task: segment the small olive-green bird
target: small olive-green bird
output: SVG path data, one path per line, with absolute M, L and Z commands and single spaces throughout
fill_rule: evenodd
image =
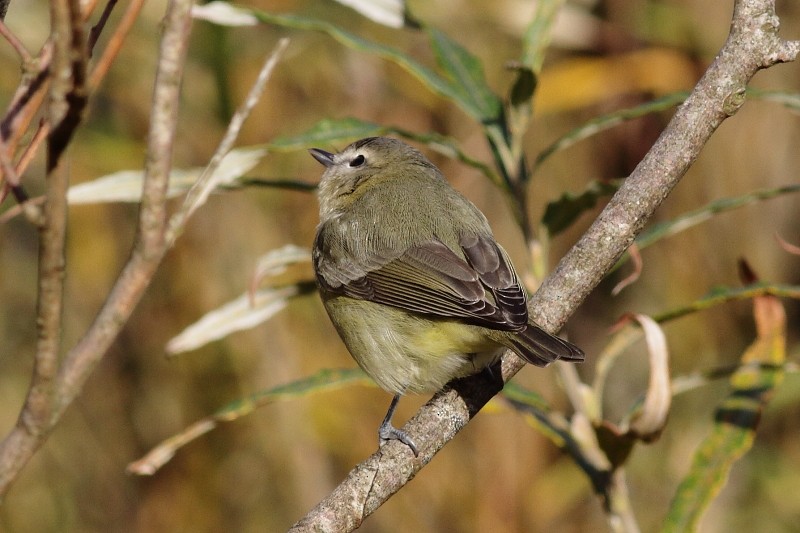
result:
M 435 392 L 453 379 L 478 373 L 497 359 L 507 347 L 529 363 L 543 367 L 559 359 L 575 362 L 585 359 L 580 348 L 548 333 L 528 318 L 526 294 L 504 249 L 496 242 L 485 216 L 468 200 L 450 186 L 440 171 L 419 150 L 393 138 L 373 137 L 355 142 L 336 155 L 314 147 L 309 153 L 325 167 L 319 187 L 320 219 L 313 250 L 313 263 L 323 303 L 337 331 L 357 363 L 379 386 L 395 395 L 379 431 L 380 442 L 395 438 L 407 444 L 416 456 L 418 449 L 406 433 L 390 425 L 400 394 Z

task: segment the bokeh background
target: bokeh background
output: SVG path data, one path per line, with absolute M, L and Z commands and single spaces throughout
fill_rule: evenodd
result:
M 267 406 L 190 444 L 152 478 L 126 475 L 124 467 L 161 441 L 237 398 L 311 375 L 321 369 L 354 366 L 314 294 L 294 300 L 286 310 L 266 324 L 172 359 L 165 358 L 165 343 L 200 316 L 245 292 L 259 255 L 288 243 L 311 246 L 318 209 L 313 193 L 248 188 L 216 195 L 192 220 L 128 324 L 50 439 L 26 468 L 0 509 L 0 530 L 12 532 L 171 531 L 283 531 L 321 499 L 376 446 L 376 429 L 391 398 L 377 388 L 354 386 Z M 289 48 L 240 139 L 242 147 L 303 132 L 322 118 L 355 117 L 419 132 L 435 131 L 458 139 L 475 158 L 492 161 L 476 125 L 455 106 L 435 96 L 395 65 L 342 47 L 325 35 L 264 26 L 222 29 L 196 21 L 186 73 L 175 159 L 176 167 L 204 165 L 264 59 L 281 36 L 291 37 Z M 732 2 L 611 0 L 567 2 L 569 13 L 560 20 L 540 82 L 527 149 L 533 155 L 563 133 L 597 115 L 691 87 L 722 44 L 729 28 Z M 491 404 L 406 487 L 364 523 L 363 532 L 603 531 L 608 528 L 601 506 L 581 470 L 501 400 Z M 591 381 L 595 356 L 609 339 L 608 328 L 625 312 L 657 313 L 693 301 L 716 285 L 737 285 L 736 259 L 746 258 L 763 280 L 800 284 L 800 259 L 780 249 L 773 234 L 800 243 L 800 199 L 789 195 L 724 214 L 646 250 L 641 281 L 612 298 L 609 291 L 626 272 L 617 273 L 598 287 L 569 323 L 565 333 L 588 353 L 580 375 Z M 751 101 L 716 133 L 695 165 L 656 215 L 664 221 L 719 198 L 798 181 L 800 121 L 797 113 L 774 103 Z M 734 467 L 730 480 L 701 523 L 702 531 L 800 531 L 800 378 L 790 373 L 765 413 L 753 450 Z M 92 106 L 69 154 L 72 183 L 82 183 L 118 170 L 142 168 L 160 20 L 166 2 L 149 2 Z M 34 349 L 37 234 L 19 217 L 0 227 L 0 429 L 12 427 L 28 386 Z M 72 346 L 93 318 L 129 253 L 136 219 L 135 205 L 74 206 L 70 211 L 65 347 Z M 700 440 L 710 431 L 714 407 L 726 396 L 726 380 L 677 397 L 661 440 L 635 450 L 627 471 L 636 515 L 644 531 L 656 530 Z M 555 155 L 539 170 L 532 185 L 531 218 L 539 220 L 547 203 L 567 191 L 578 192 L 591 180 L 626 177 L 656 138 L 671 114 L 667 112 L 631 121 Z M 483 61 L 490 85 L 503 96 L 514 79 L 505 64 L 519 55 L 519 40 L 532 11 L 532 1 L 410 1 L 413 14 L 459 41 Z M 668 324 L 672 373 L 679 375 L 736 362 L 755 335 L 750 303 L 737 301 Z M 400 48 L 424 63 L 435 63 L 422 33 L 382 27 L 329 0 L 251 0 L 246 5 L 274 12 L 297 12 L 334 22 L 354 32 Z M 521 271 L 530 266 L 519 231 L 501 194 L 475 170 L 428 152 L 452 182 L 485 212 Z M 614 369 L 605 404 L 610 417 L 621 416 L 646 387 L 647 369 L 643 344 L 636 344 Z M 31 50 L 38 50 L 49 29 L 46 1 L 14 0 L 5 22 Z M 317 181 L 321 168 L 304 151 L 268 155 L 253 176 Z M 561 409 L 569 409 L 554 370 L 525 369 L 516 379 Z M 758 74 L 752 86 L 798 92 L 800 67 L 789 63 Z M 0 46 L 0 99 L 5 107 L 18 82 L 19 61 L 5 41 Z M 778 1 L 784 38 L 800 38 L 800 8 L 796 2 Z M 551 244 L 552 265 L 577 238 L 593 217 L 586 215 Z M 788 301 L 790 358 L 798 362 L 798 305 Z M 42 191 L 42 160 L 24 176 L 31 195 Z M 410 416 L 427 397 L 403 399 L 397 420 Z M 293 276 L 308 277 L 311 269 L 299 267 Z

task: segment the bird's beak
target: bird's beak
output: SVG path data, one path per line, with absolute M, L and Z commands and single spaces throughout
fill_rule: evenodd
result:
M 320 163 L 327 168 L 333 165 L 334 161 L 334 154 L 328 152 L 317 148 L 313 148 L 309 149 L 309 153 Z

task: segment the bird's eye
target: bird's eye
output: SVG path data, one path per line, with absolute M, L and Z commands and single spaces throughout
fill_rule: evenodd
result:
M 359 154 L 349 162 L 349 166 L 354 168 L 362 166 L 365 162 L 365 158 L 363 155 Z

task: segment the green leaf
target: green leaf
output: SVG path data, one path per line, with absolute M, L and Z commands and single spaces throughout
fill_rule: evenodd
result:
M 406 54 L 392 47 L 368 40 L 346 31 L 328 22 L 292 14 L 281 15 L 273 14 L 258 10 L 252 10 L 253 15 L 257 17 L 261 22 L 288 28 L 318 31 L 325 33 L 342 44 L 352 49 L 375 55 L 391 61 L 398 65 L 421 81 L 432 92 L 457 104 L 468 114 L 479 121 L 483 119 L 482 110 L 464 97 L 464 90 L 456 87 L 450 82 L 443 79 L 430 69 L 419 63 Z
M 630 108 L 620 110 L 595 118 L 563 135 L 540 153 L 535 160 L 536 168 L 552 155 L 573 145 L 578 142 L 626 121 L 652 113 L 666 110 L 683 102 L 688 96 L 689 92 L 680 92 L 671 94 L 650 102 Z
M 326 119 L 319 122 L 303 133 L 294 136 L 277 138 L 266 147 L 275 151 L 290 151 L 303 149 L 315 146 L 342 143 L 370 136 L 387 135 L 396 135 L 422 144 L 439 153 L 462 162 L 478 170 L 493 182 L 498 184 L 501 180 L 494 171 L 484 163 L 469 156 L 461 147 L 455 139 L 434 133 L 417 133 L 393 126 L 384 126 L 354 118 L 345 118 L 341 119 Z
M 324 119 L 318 122 L 308 130 L 300 134 L 286 137 L 280 137 L 272 141 L 268 146 L 269 150 L 280 151 L 293 151 L 321 145 L 329 145 L 346 141 L 385 134 L 388 128 L 374 123 L 353 118 L 344 118 L 342 119 Z
M 554 236 L 569 227 L 583 213 L 595 207 L 599 199 L 613 195 L 621 184 L 621 179 L 609 182 L 594 180 L 582 192 L 576 195 L 568 192 L 564 193 L 558 200 L 547 204 L 542 220 L 550 235 Z
M 500 100 L 491 90 L 486 82 L 482 66 L 479 60 L 467 50 L 438 29 L 430 27 L 426 28 L 438 64 L 445 75 L 457 97 L 457 103 L 474 118 L 483 123 L 499 120 L 502 113 L 502 104 Z
M 793 184 L 779 187 L 760 189 L 744 195 L 715 200 L 698 209 L 688 212 L 673 219 L 656 224 L 640 234 L 635 241 L 640 251 L 647 247 L 652 245 L 660 240 L 674 235 L 708 220 L 717 214 L 787 194 L 800 192 L 800 184 Z M 613 272 L 631 258 L 627 252 L 608 273 Z
M 748 98 L 758 99 L 766 101 L 779 103 L 790 109 L 797 111 L 800 111 L 800 94 L 783 91 L 772 91 L 753 88 L 747 88 L 746 94 Z
M 545 52 L 551 41 L 552 31 L 558 12 L 566 0 L 542 0 L 537 2 L 533 18 L 526 29 L 523 39 L 523 51 L 521 62 L 537 75 L 541 72 Z
M 793 285 L 773 284 L 765 282 L 757 282 L 743 287 L 726 287 L 720 286 L 713 289 L 705 296 L 687 305 L 672 309 L 654 316 L 655 320 L 660 323 L 679 318 L 694 312 L 706 309 L 731 301 L 749 299 L 767 295 L 800 299 L 800 286 Z
M 716 411 L 714 428 L 711 433 L 700 445 L 695 455 L 688 474 L 679 486 L 666 518 L 663 531 L 668 532 L 694 531 L 703 514 L 724 485 L 734 463 L 751 449 L 761 415 L 773 392 L 782 380 L 785 360 L 786 313 L 777 297 L 761 296 L 754 300 L 754 312 L 758 337 L 742 356 L 742 365 L 731 377 L 731 393 Z
M 662 239 L 668 237 L 697 225 L 711 218 L 716 214 L 752 204 L 757 202 L 774 198 L 781 195 L 800 192 L 800 184 L 793 184 L 779 187 L 760 189 L 744 195 L 715 200 L 696 210 L 690 211 L 671 220 L 656 224 L 646 231 L 641 233 L 635 241 L 641 250 Z
M 517 71 L 517 77 L 510 92 L 509 101 L 512 107 L 516 109 L 524 106 L 529 112 L 532 98 L 536 87 L 537 79 L 532 70 L 526 66 L 522 65 L 512 65 L 511 68 Z
M 375 385 L 358 367 L 349 369 L 324 369 L 311 376 L 257 393 L 231 403 L 209 416 L 203 418 L 191 425 L 181 432 L 163 441 L 140 459 L 128 465 L 127 471 L 139 475 L 151 475 L 170 460 L 180 448 L 216 428 L 220 423 L 233 421 L 253 412 L 257 408 L 272 403 L 338 389 L 352 384 Z

